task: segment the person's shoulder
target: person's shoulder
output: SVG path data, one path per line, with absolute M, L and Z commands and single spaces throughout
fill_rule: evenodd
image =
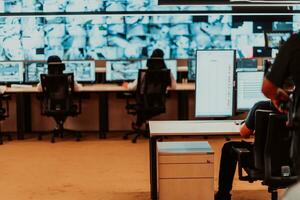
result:
M 267 100 L 268 101 L 260 101 L 256 102 L 252 108 L 254 110 L 265 108 L 267 106 L 271 105 L 271 101 Z

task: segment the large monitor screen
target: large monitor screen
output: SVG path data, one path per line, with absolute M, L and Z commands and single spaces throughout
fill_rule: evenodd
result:
M 0 62 L 0 82 L 3 83 L 19 83 L 23 82 L 23 73 L 24 67 L 22 62 Z
M 233 115 L 233 95 L 235 59 L 235 50 L 198 50 L 196 54 L 197 63 L 196 70 L 196 109 L 195 113 L 196 117 L 225 117 Z
M 43 62 L 26 62 L 24 63 L 25 67 L 25 83 L 38 83 L 40 80 L 40 74 L 47 74 L 48 72 L 48 70 L 47 63 Z
M 142 64 L 141 61 L 137 60 L 132 60 L 130 61 L 107 61 L 106 64 L 106 81 L 120 81 L 133 80 L 137 79 L 138 75 L 138 71 L 142 68 Z
M 65 62 L 65 68 L 64 73 L 74 73 L 74 79 L 78 82 L 94 82 L 95 80 L 95 62 L 93 61 L 63 61 L 64 64 Z
M 237 111 L 243 111 L 251 109 L 254 104 L 259 101 L 266 100 L 268 99 L 262 94 L 261 90 L 264 73 L 263 71 L 257 71 L 255 72 L 237 72 Z

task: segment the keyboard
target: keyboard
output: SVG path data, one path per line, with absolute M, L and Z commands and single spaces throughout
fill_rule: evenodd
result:
M 33 86 L 32 85 L 24 84 L 11 84 L 11 88 L 32 88 Z

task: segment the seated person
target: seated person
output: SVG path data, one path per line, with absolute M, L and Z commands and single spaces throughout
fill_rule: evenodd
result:
M 62 63 L 62 61 L 58 56 L 54 55 L 51 56 L 50 55 L 47 61 L 48 66 L 52 64 L 56 64 Z M 55 70 L 49 70 L 48 68 L 48 74 L 53 74 L 53 75 L 55 74 L 60 75 L 58 74 L 63 74 L 63 72 L 65 69 L 66 68 L 62 68 L 61 65 L 57 65 L 57 69 L 56 67 Z M 81 89 L 82 85 L 80 84 L 78 84 L 74 79 L 74 90 L 77 91 Z M 38 83 L 37 87 L 38 91 L 42 91 L 42 88 L 41 83 Z M 56 65 L 52 65 L 54 66 Z
M 151 58 L 147 60 L 147 64 L 146 65 L 149 70 L 164 69 L 166 69 L 167 68 L 165 63 L 163 59 L 164 55 L 164 52 L 160 49 L 155 49 L 150 57 Z M 126 82 L 123 83 L 123 87 L 127 88 L 131 90 L 136 90 L 137 86 L 137 78 L 136 80 L 130 83 Z M 176 88 L 176 81 L 172 73 L 170 73 L 171 79 L 171 88 L 174 89 Z
M 232 147 L 239 148 L 243 148 L 252 149 L 252 146 L 250 142 L 240 141 L 232 141 L 225 143 L 222 149 L 222 153 L 221 157 L 219 173 L 219 182 L 218 191 L 215 196 L 215 200 L 231 200 L 231 194 L 230 194 L 232 187 L 235 171 L 237 163 L 237 156 Z M 255 104 L 251 109 L 246 117 L 245 122 L 240 129 L 240 133 L 242 137 L 247 138 L 254 133 L 255 123 L 255 112 L 259 109 L 276 111 L 275 107 L 271 101 L 260 101 Z

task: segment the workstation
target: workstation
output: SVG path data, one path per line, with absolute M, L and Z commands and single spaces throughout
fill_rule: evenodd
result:
M 23 165 L 19 168 L 3 168 L 6 174 L 25 173 L 24 168 L 40 169 L 51 172 L 60 171 L 62 178 L 55 182 L 55 174 L 41 173 L 41 180 L 32 187 L 45 182 L 45 190 L 33 193 L 26 185 L 29 180 L 7 175 L 5 181 L 9 180 L 11 184 L 21 182 L 15 186 L 9 186 L 4 196 L 8 199 L 71 199 L 68 193 L 75 192 L 76 199 L 143 199 L 160 200 L 169 199 L 176 200 L 187 199 L 220 200 L 216 195 L 220 194 L 218 171 L 221 167 L 222 147 L 231 142 L 241 142 L 240 131 L 256 103 L 269 100 L 262 92 L 264 77 L 270 70 L 281 47 L 300 28 L 299 5 L 294 1 L 261 1 L 257 2 L 225 1 L 183 1 L 153 0 L 137 1 L 133 0 L 115 1 L 98 0 L 88 1 L 31 1 L 18 0 L 0 3 L 0 94 L 1 146 L 5 163 L 13 163 L 8 154 L 12 154 L 14 158 L 23 159 L 25 155 L 41 151 L 46 155 L 55 154 L 58 158 L 34 157 L 32 163 Z M 278 160 L 281 175 L 267 176 L 261 164 L 260 156 L 274 147 L 277 142 L 271 143 L 272 138 L 264 138 L 260 144 L 254 136 L 247 136 L 246 143 L 263 145 L 253 151 L 243 147 L 232 147 L 238 158 L 232 193 L 222 200 L 235 199 L 276 199 L 285 193 L 285 189 L 297 181 L 292 164 Z M 284 117 L 275 112 L 263 113 L 260 127 L 266 136 L 273 130 L 276 137 L 282 136 L 279 132 L 293 135 L 285 129 Z M 243 165 L 242 159 L 252 154 L 255 158 L 254 169 Z M 75 167 L 71 175 L 61 167 L 65 163 Z M 59 74 L 51 74 L 50 69 L 55 66 L 64 68 Z M 21 184 L 25 187 L 13 195 L 14 187 Z M 86 158 L 79 164 L 72 158 L 78 158 L 77 154 Z M 59 80 L 66 83 L 65 89 L 59 89 Z M 165 63 L 154 70 L 151 63 Z M 286 139 L 281 145 L 286 156 L 286 148 Z M 52 104 L 54 96 L 59 99 L 57 105 Z M 52 56 L 57 56 L 60 60 L 48 61 Z M 134 90 L 128 85 L 137 82 Z M 62 90 L 68 95 L 59 97 Z M 57 95 L 49 93 L 56 88 Z M 154 54 L 157 50 L 162 51 L 161 55 Z M 6 184 L 0 181 L 0 188 Z M 75 152 L 68 155 L 71 148 Z M 61 74 L 61 79 L 54 78 Z M 270 152 L 270 159 L 275 157 Z M 270 124 L 275 124 L 271 130 Z M 98 189 L 97 184 L 103 184 Z M 60 187 L 65 187 L 61 193 Z M 92 157 L 99 153 L 99 157 Z

